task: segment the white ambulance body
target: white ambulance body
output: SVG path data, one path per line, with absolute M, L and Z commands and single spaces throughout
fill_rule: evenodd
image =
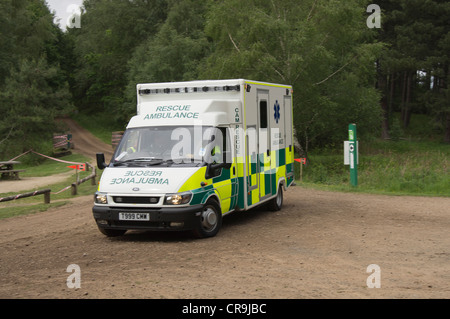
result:
M 282 209 L 283 193 L 294 181 L 293 159 L 292 86 L 237 79 L 163 83 L 137 84 L 137 114 L 131 119 L 110 163 L 105 163 L 103 154 L 97 154 L 98 168 L 104 169 L 95 198 L 93 214 L 100 231 L 108 236 L 122 235 L 128 230 L 191 230 L 199 237 L 210 237 L 216 235 L 221 226 L 223 216 L 234 211 L 244 211 L 266 202 L 274 210 Z

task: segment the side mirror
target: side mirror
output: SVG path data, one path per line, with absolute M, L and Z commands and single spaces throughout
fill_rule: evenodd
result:
M 207 166 L 205 177 L 207 179 L 217 176 L 218 176 L 217 170 L 222 168 L 229 169 L 231 168 L 232 164 L 230 163 L 220 163 L 214 164 L 208 163 Z
M 232 163 L 224 163 L 222 164 L 225 169 L 230 169 L 232 165 Z
M 97 153 L 96 156 L 97 163 L 97 167 L 101 170 L 102 170 L 108 166 L 105 162 L 105 157 L 103 153 Z

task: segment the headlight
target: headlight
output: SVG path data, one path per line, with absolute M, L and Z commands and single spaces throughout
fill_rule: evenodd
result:
M 190 203 L 189 202 L 192 196 L 192 193 L 188 192 L 184 192 L 186 193 L 168 194 L 167 194 L 164 201 L 166 205 L 178 205 Z
M 108 204 L 107 195 L 108 194 L 102 193 L 96 193 L 94 196 L 94 202 L 98 204 Z

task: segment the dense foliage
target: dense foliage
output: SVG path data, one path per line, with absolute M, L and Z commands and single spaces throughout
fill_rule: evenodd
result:
M 408 127 L 411 117 L 419 113 L 432 115 L 434 120 L 431 124 L 441 135 L 444 141 L 450 144 L 450 100 L 448 87 L 450 40 L 449 14 L 450 2 L 442 0 L 384 0 L 377 3 L 381 8 L 381 28 L 369 28 L 367 21 L 373 18 L 367 8 L 371 1 L 361 0 L 276 0 L 204 0 L 85 0 L 79 28 L 71 28 L 63 31 L 53 23 L 54 17 L 43 0 L 1 0 L 0 6 L 0 157 L 5 158 L 20 151 L 44 146 L 54 130 L 53 118 L 75 110 L 85 114 L 101 114 L 115 119 L 122 126 L 135 112 L 135 88 L 137 83 L 208 79 L 243 78 L 294 85 L 294 116 L 296 135 L 302 151 L 339 143 L 346 139 L 346 126 L 352 122 L 358 123 L 359 138 L 371 137 L 396 138 Z

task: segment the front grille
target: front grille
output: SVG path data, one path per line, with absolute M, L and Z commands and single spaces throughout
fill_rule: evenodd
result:
M 113 196 L 113 199 L 115 203 L 131 204 L 156 204 L 160 201 L 160 197 L 150 197 L 130 196 Z

